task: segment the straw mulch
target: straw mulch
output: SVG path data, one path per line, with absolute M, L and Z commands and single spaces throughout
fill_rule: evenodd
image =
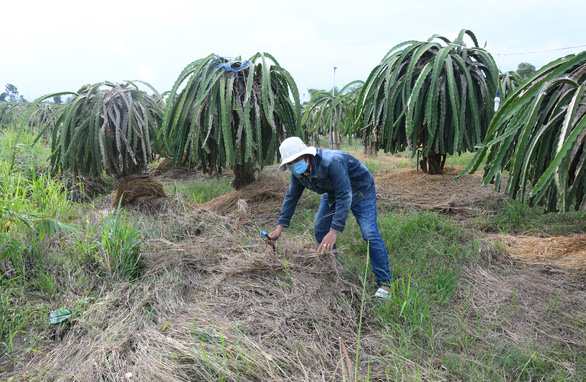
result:
M 358 337 L 361 289 L 346 279 L 354 277 L 347 270 L 335 268 L 332 255 L 317 254 L 313 241 L 290 237 L 280 240 L 275 251 L 268 247 L 253 226 L 236 233 L 225 227 L 230 219 L 205 209 L 195 208 L 185 211 L 182 220 L 202 222 L 206 230 L 200 235 L 187 237 L 178 243 L 156 238 L 145 243 L 143 254 L 148 269 L 139 282 L 123 283 L 99 291 L 93 302 L 77 315 L 71 328 L 61 340 L 36 353 L 27 366 L 28 372 L 38 380 L 124 380 L 126 375 L 132 375 L 132 380 L 159 381 L 223 380 L 232 381 L 286 380 L 291 381 L 343 380 L 354 371 L 359 340 L 359 376 L 370 376 L 371 380 L 385 379 L 385 363 L 380 361 L 401 356 L 385 346 L 380 332 L 370 329 L 376 317 L 369 303 L 365 308 L 360 341 Z M 441 380 L 434 372 L 418 368 L 417 372 L 428 379 Z
M 204 204 L 203 207 L 207 208 L 220 214 L 225 214 L 232 213 L 238 210 L 238 200 L 244 200 L 247 204 L 248 210 L 253 213 L 264 212 L 280 208 L 284 197 L 289 185 L 287 181 L 280 175 L 276 174 L 261 174 L 257 180 L 241 189 L 229 193 L 214 199 Z
M 196 176 L 200 175 L 196 171 L 186 166 L 176 166 L 173 164 L 173 160 L 169 158 L 166 158 L 160 162 L 156 169 L 151 172 L 151 175 L 161 179 L 172 180 L 178 180 L 196 177 Z
M 130 175 L 121 180 L 117 188 L 115 196 L 112 203 L 112 207 L 118 206 L 122 198 L 121 206 L 131 205 L 135 205 L 139 204 L 147 199 L 152 198 L 166 197 L 162 183 L 153 177 L 148 175 Z
M 551 237 L 547 238 L 527 236 L 508 236 L 505 238 L 510 256 L 527 263 L 556 266 L 568 270 L 576 271 L 582 274 L 586 275 L 586 234 L 584 235 L 565 237 Z
M 457 180 L 453 179 L 464 169 L 446 166 L 443 175 L 429 175 L 421 172 L 417 173 L 415 168 L 407 168 L 394 170 L 383 176 L 375 178 L 375 182 L 378 193 L 383 195 L 402 204 L 418 208 L 434 210 L 450 213 L 469 213 L 480 212 L 482 205 L 488 198 L 501 195 L 495 191 L 493 185 L 481 186 L 482 174 L 467 174 Z
M 463 287 L 458 289 L 455 293 L 453 302 L 455 311 L 466 319 L 478 321 L 487 327 L 495 328 L 482 341 L 495 344 L 505 343 L 510 340 L 518 344 L 543 349 L 561 347 L 582 354 L 586 348 L 586 338 L 583 327 L 575 324 L 586 319 L 586 289 L 583 281 L 574 277 L 566 277 L 566 271 L 557 271 L 550 266 L 518 267 L 511 257 L 492 253 L 492 260 L 466 265 L 461 269 Z M 570 362 L 557 364 L 559 368 L 573 371 L 574 366 Z

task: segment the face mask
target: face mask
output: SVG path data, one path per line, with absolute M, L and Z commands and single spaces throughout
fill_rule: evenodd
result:
M 298 175 L 303 174 L 306 170 L 308 166 L 308 164 L 304 161 L 306 160 L 301 160 L 301 161 L 288 165 L 289 170 L 294 174 Z

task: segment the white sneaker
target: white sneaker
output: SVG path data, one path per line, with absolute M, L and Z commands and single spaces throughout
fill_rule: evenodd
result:
M 385 299 L 389 297 L 389 291 L 386 290 L 382 288 L 378 288 L 378 289 L 375 294 L 374 297 L 376 297 Z

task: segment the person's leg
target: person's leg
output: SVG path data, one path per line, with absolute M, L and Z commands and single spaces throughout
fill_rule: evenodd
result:
M 379 286 L 388 286 L 394 281 L 390 273 L 388 253 L 385 245 L 383 241 L 378 226 L 377 217 L 376 194 L 374 186 L 372 192 L 361 201 L 352 207 L 352 211 L 357 221 L 362 233 L 363 239 L 368 242 L 369 248 L 369 257 Z
M 328 202 L 327 194 L 323 194 L 320 199 L 320 205 L 317 213 L 315 217 L 313 226 L 314 230 L 314 235 L 316 239 L 318 244 L 322 241 L 326 234 L 330 231 L 330 227 L 335 209 L 329 207 Z M 334 250 L 336 247 L 334 245 Z

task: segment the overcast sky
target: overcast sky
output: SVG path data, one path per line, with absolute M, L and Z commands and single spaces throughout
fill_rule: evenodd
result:
M 82 85 L 104 81 L 144 80 L 161 92 L 169 90 L 185 66 L 212 53 L 227 57 L 241 56 L 245 60 L 258 51 L 269 52 L 291 73 L 299 88 L 300 96 L 308 100 L 307 88 L 330 89 L 334 83 L 340 87 L 354 80 L 365 80 L 372 69 L 394 45 L 407 40 L 426 40 L 435 33 L 454 40 L 461 29 L 470 29 L 493 56 L 501 71 L 515 70 L 520 62 L 530 62 L 538 68 L 554 59 L 586 50 L 586 0 L 539 0 L 527 1 L 509 0 L 469 1 L 375 0 L 290 0 L 235 0 L 208 1 L 164 0 L 155 2 L 130 0 L 64 1 L 12 0 L 1 5 L 2 41 L 0 45 L 0 93 L 11 82 L 29 102 L 44 94 L 62 91 L 77 91 Z

